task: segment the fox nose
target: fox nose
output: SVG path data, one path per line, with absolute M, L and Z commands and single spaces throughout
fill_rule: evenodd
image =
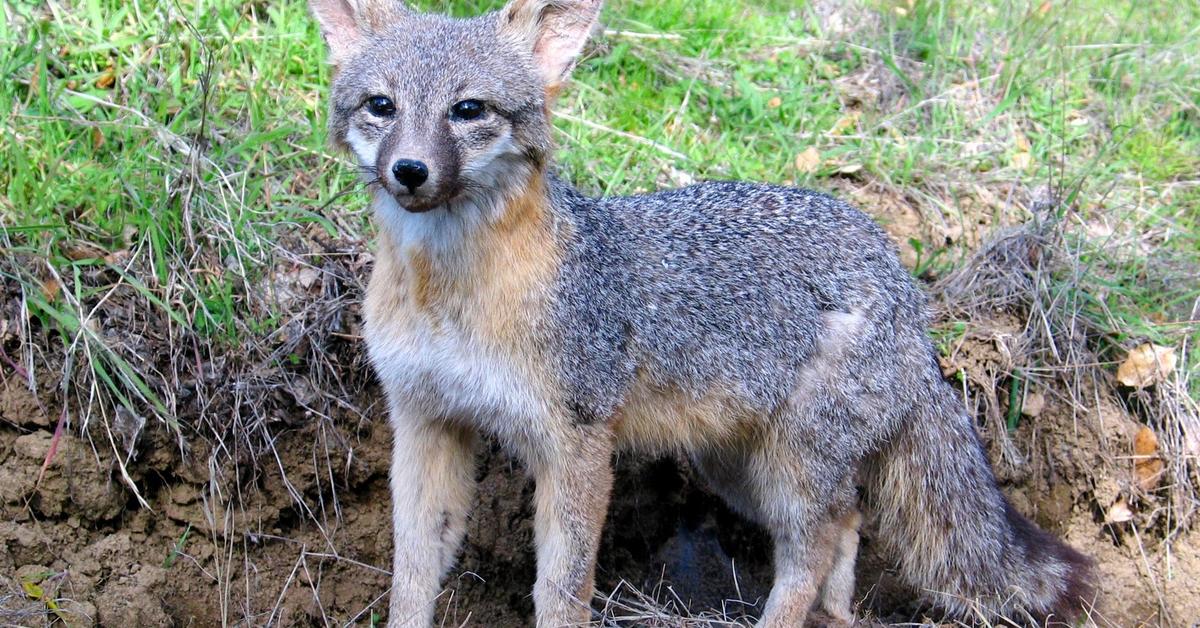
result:
M 392 172 L 398 182 L 408 188 L 410 194 L 415 192 L 416 188 L 423 184 L 428 179 L 428 168 L 423 162 L 409 159 L 396 160 L 392 167 Z

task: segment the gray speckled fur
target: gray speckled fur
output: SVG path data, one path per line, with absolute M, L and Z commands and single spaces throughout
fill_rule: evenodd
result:
M 926 331 L 929 321 L 924 295 L 901 266 L 887 235 L 864 213 L 827 195 L 813 191 L 743 182 L 712 182 L 641 196 L 594 199 L 583 197 L 561 180 L 552 179 L 551 196 L 555 218 L 571 225 L 567 259 L 556 291 L 554 326 L 547 335 L 580 421 L 612 420 L 619 412 L 639 369 L 664 388 L 681 389 L 698 398 L 715 388 L 726 389 L 749 407 L 784 424 L 787 455 L 793 456 L 803 485 L 794 487 L 818 511 L 852 500 L 850 480 L 859 471 L 868 489 L 868 511 L 881 526 L 883 544 L 899 562 L 904 575 L 946 610 L 966 615 L 975 603 L 992 622 L 1002 617 L 1060 621 L 1075 616 L 1091 580 L 1087 559 L 1033 526 L 1013 509 L 998 490 L 972 422 L 942 374 Z M 773 523 L 745 469 L 760 452 L 753 443 L 714 443 L 708 451 L 693 452 L 702 471 L 736 508 L 769 525 Z M 820 378 L 804 370 L 817 356 L 830 312 L 856 313 L 864 320 L 858 334 L 835 360 L 822 360 Z M 808 377 L 813 385 L 801 398 L 795 395 L 795 383 Z
M 564 375 L 586 416 L 607 417 L 619 407 L 638 367 L 643 368 L 661 385 L 681 388 L 698 397 L 715 386 L 725 387 L 752 407 L 766 414 L 780 409 L 818 345 L 824 312 L 857 312 L 868 321 L 850 357 L 858 373 L 847 373 L 844 395 L 896 394 L 913 385 L 905 371 L 930 371 L 932 350 L 922 338 L 927 324 L 922 297 L 901 267 L 884 232 L 861 212 L 825 194 L 807 190 L 739 182 L 710 182 L 655 194 L 594 200 L 582 197 L 559 180 L 552 187 L 553 207 L 575 232 L 560 283 L 557 316 Z M 860 451 L 896 425 L 901 407 L 892 417 L 870 417 L 855 433 L 865 440 Z M 920 356 L 903 356 L 897 351 L 897 337 L 919 345 Z

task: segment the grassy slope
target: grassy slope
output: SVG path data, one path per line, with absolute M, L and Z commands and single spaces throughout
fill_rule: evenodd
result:
M 760 10 L 736 2 L 618 2 L 607 11 L 608 28 L 670 35 L 662 39 L 613 34 L 603 37 L 561 105 L 562 163 L 568 174 L 590 192 L 623 193 L 699 178 L 742 178 L 828 187 L 821 179 L 861 167 L 853 176 L 903 191 L 928 218 L 950 222 L 968 220 L 959 201 L 985 187 L 1001 193 L 1062 184 L 1084 219 L 1111 223 L 1107 233 L 1153 232 L 1147 254 L 1162 245 L 1195 252 L 1200 84 L 1200 7 L 1178 2 L 916 3 L 843 10 L 833 17 L 811 8 L 786 13 L 781 2 Z M 243 5 L 232 2 L 157 3 L 89 0 L 75 3 L 8 4 L 2 32 L 2 101 L 8 103 L 0 132 L 0 216 L 11 246 L 29 247 L 67 278 L 98 262 L 78 241 L 135 253 L 151 275 L 140 278 L 192 328 L 233 339 L 271 324 L 268 313 L 248 309 L 242 282 L 260 274 L 277 225 L 315 219 L 314 210 L 353 183 L 352 173 L 325 153 L 321 89 L 328 79 L 319 36 L 300 2 Z M 1196 291 L 1134 285 L 1145 254 L 1117 277 L 1102 278 L 1115 302 L 1111 324 L 1125 334 L 1178 340 L 1178 334 L 1146 322 L 1186 318 Z M 797 170 L 795 157 L 812 145 L 821 160 Z M 1020 210 L 1005 203 L 997 222 L 1020 220 Z M 459 14 L 497 5 L 493 3 L 452 3 Z M 201 147 L 195 159 L 179 149 L 198 137 Z M 361 209 L 362 195 L 350 195 L 338 207 Z M 847 109 L 847 97 L 866 101 Z

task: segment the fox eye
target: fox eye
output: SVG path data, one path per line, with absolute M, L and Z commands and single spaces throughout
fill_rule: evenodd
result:
M 373 115 L 380 117 L 391 117 L 395 112 L 395 106 L 392 100 L 385 96 L 373 96 L 367 99 L 366 104 L 368 111 Z
M 481 116 L 485 110 L 485 105 L 481 101 L 473 99 L 467 99 L 455 103 L 451 108 L 451 114 L 453 118 L 460 120 L 472 120 Z

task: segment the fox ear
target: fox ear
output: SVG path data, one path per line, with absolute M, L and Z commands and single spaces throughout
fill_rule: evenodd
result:
M 365 38 L 392 23 L 397 18 L 409 12 L 399 0 L 309 0 L 309 5 L 320 26 L 322 33 L 330 52 L 330 58 L 336 64 L 357 50 Z
M 602 0 L 512 0 L 499 14 L 501 33 L 517 41 L 531 53 L 535 66 L 540 72 L 548 88 L 555 89 L 569 74 L 599 15 Z

